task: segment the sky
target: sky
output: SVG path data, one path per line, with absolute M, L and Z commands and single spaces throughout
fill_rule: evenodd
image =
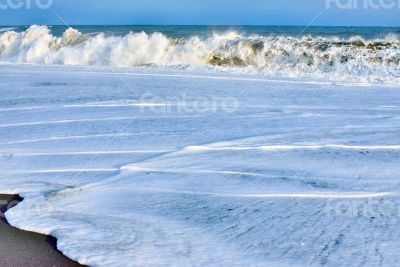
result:
M 0 0 L 0 25 L 20 25 L 43 24 L 55 25 L 59 24 L 76 25 L 163 25 L 299 25 L 348 26 L 400 26 L 400 0 L 111 0 Z

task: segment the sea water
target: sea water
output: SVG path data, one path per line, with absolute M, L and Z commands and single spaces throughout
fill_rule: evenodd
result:
M 11 224 L 22 229 L 56 236 L 60 250 L 70 258 L 92 266 L 388 266 L 398 266 L 399 228 L 400 115 L 399 54 L 398 28 L 313 28 L 301 35 L 301 27 L 117 27 L 113 26 L 64 28 L 43 26 L 25 27 L 7 27 L 0 34 L 0 193 L 22 194 L 24 201 L 6 213 Z
M 245 26 L 239 27 L 205 26 L 91 26 L 68 28 L 61 26 L 31 26 L 27 27 L 5 27 L 0 33 L 0 62 L 53 64 L 62 65 L 94 65 L 120 67 L 151 66 L 172 67 L 187 66 L 217 67 L 230 70 L 237 69 L 244 71 L 260 72 L 274 76 L 293 77 L 317 77 L 347 80 L 357 78 L 358 80 L 378 82 L 399 82 L 399 51 L 400 47 L 399 28 L 324 27 L 312 27 L 307 29 L 300 27 L 277 27 Z

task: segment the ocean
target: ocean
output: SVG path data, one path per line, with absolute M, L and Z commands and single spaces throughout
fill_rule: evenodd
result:
M 400 261 L 398 250 L 400 243 L 399 210 L 400 174 L 400 51 L 399 28 L 292 27 L 114 26 L 75 26 L 71 28 L 56 26 L 8 26 L 0 29 L 0 194 L 21 194 L 24 200 L 6 213 L 7 220 L 15 227 L 56 237 L 58 249 L 71 259 L 90 266 L 278 266 L 397 266 Z
M 130 33 L 144 32 L 148 34 L 157 33 L 161 33 L 170 38 L 189 38 L 194 36 L 209 37 L 214 33 L 222 34 L 231 31 L 240 33 L 244 35 L 269 36 L 290 36 L 294 37 L 299 35 L 314 36 L 348 38 L 353 37 L 361 37 L 369 40 L 379 38 L 384 38 L 389 35 L 400 35 L 400 27 L 369 27 L 317 26 L 226 26 L 198 26 L 144 25 L 108 25 L 84 26 L 74 25 L 72 27 L 82 33 L 91 35 L 100 33 L 104 33 L 107 36 L 124 36 Z M 71 27 L 58 25 L 49 26 L 52 34 L 60 38 L 66 30 Z M 32 26 L 0 26 L 0 31 L 6 31 L 13 30 L 17 32 L 24 32 Z
M 10 27 L 0 28 L 0 62 L 53 64 L 60 65 L 94 65 L 118 67 L 156 66 L 163 67 L 203 67 L 263 73 L 272 76 L 316 78 L 338 80 L 356 79 L 365 82 L 398 83 L 400 75 L 400 61 L 399 57 L 400 41 L 400 28 L 332 27 L 309 27 L 247 26 L 75 26 L 71 28 L 62 26 L 34 26 Z

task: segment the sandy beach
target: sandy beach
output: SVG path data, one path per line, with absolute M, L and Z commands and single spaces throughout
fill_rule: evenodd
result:
M 1 216 L 0 217 L 0 237 L 1 241 L 0 246 L 0 265 L 4 267 L 13 266 L 41 266 L 45 267 L 50 266 L 67 266 L 65 267 L 83 266 L 67 258 L 56 249 L 56 239 L 52 237 L 24 231 L 11 227 L 6 221 L 3 214 L 9 204 L 16 204 L 21 200 L 18 196 L 6 195 L 0 195 Z

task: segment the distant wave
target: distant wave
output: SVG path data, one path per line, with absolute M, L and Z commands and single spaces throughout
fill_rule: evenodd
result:
M 17 29 L 14 27 L 8 27 L 6 28 L 0 28 L 0 33 L 3 32 L 11 31 Z
M 314 76 L 327 76 L 337 79 L 346 79 L 350 77 L 370 81 L 398 81 L 400 77 L 400 38 L 396 35 L 389 35 L 384 38 L 366 41 L 360 37 L 353 37 L 346 39 L 335 37 L 317 37 L 305 36 L 301 37 L 277 36 L 245 36 L 233 31 L 220 34 L 215 33 L 209 37 L 194 36 L 184 39 L 172 39 L 160 33 L 148 34 L 144 32 L 130 33 L 124 36 L 107 36 L 103 33 L 88 35 L 84 35 L 72 28 L 67 29 L 61 38 L 54 36 L 48 27 L 35 25 L 23 32 L 17 32 L 10 30 L 0 33 L 0 62 L 74 65 L 99 65 L 119 67 L 151 66 L 216 66 L 229 69 L 233 68 L 260 71 L 270 74 L 291 77 Z

